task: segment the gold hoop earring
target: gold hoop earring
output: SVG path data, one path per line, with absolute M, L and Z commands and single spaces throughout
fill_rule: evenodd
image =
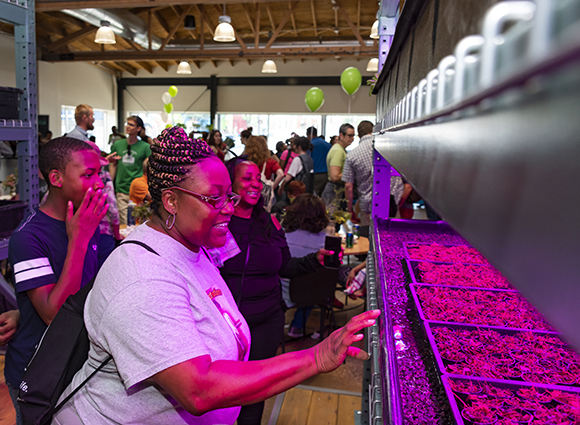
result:
M 166 221 L 166 226 L 167 230 L 171 230 L 173 227 L 175 223 L 176 215 L 175 213 L 169 215 Z M 170 222 L 171 220 L 171 224 Z

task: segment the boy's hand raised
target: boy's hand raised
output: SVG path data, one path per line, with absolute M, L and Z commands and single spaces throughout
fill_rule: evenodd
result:
M 69 242 L 79 242 L 84 244 L 88 243 L 108 209 L 106 202 L 107 196 L 99 189 L 95 191 L 93 188 L 89 188 L 85 195 L 81 204 L 73 215 L 73 205 L 71 201 L 68 202 L 68 206 L 66 223 Z

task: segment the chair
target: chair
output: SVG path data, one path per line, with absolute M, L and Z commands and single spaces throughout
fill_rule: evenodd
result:
M 338 279 L 338 269 L 322 267 L 314 272 L 300 277 L 291 279 L 289 286 L 290 298 L 296 304 L 291 308 L 297 308 L 315 306 L 321 307 L 320 330 L 320 341 L 322 341 L 324 332 L 325 319 L 327 308 L 330 309 L 331 323 L 335 323 L 332 304 Z M 283 339 L 283 353 L 285 350 L 284 337 Z M 305 328 L 302 333 L 305 334 Z M 306 325 L 304 322 L 304 329 Z

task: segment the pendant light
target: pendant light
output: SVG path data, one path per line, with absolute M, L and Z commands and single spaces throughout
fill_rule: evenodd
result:
M 263 65 L 261 72 L 264 73 L 277 73 L 277 68 L 275 62 L 271 60 L 266 60 Z
M 373 58 L 369 60 L 369 61 L 366 68 L 366 71 L 371 72 L 378 72 L 378 68 L 379 62 L 378 58 Z
M 177 74 L 191 74 L 192 72 L 191 68 L 188 62 L 183 60 L 183 61 L 180 62 L 177 68 Z
M 101 20 L 101 26 L 98 30 L 95 36 L 95 43 L 104 44 L 115 44 L 116 42 L 115 36 L 110 26 L 110 22 L 105 20 Z
M 216 28 L 213 40 L 217 42 L 231 42 L 235 41 L 235 33 L 234 29 L 231 24 L 231 20 L 230 16 L 226 15 L 225 3 L 223 6 L 223 15 L 219 17 L 219 23 Z
M 371 29 L 370 38 L 373 39 L 379 39 L 380 37 L 378 31 L 379 24 L 379 20 L 376 20 L 373 24 Z

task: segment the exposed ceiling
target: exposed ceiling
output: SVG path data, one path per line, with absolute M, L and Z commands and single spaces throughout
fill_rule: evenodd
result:
M 156 66 L 167 70 L 181 60 L 187 60 L 195 67 L 199 67 L 201 61 L 210 61 L 215 67 L 219 61 L 227 61 L 233 66 L 240 61 L 249 62 L 268 59 L 317 59 L 330 58 L 334 60 L 353 56 L 368 58 L 377 56 L 378 43 L 368 37 L 379 6 L 377 0 L 306 0 L 290 1 L 254 0 L 250 2 L 226 0 L 219 3 L 195 0 L 94 0 L 76 1 L 36 0 L 36 25 L 39 59 L 52 62 L 73 61 L 85 61 L 117 75 L 125 71 L 136 76 L 138 69 L 151 73 Z M 95 9 L 122 17 L 123 22 L 133 21 L 142 29 L 116 37 L 117 43 L 113 45 L 100 45 L 93 42 L 97 27 L 78 18 L 85 9 Z M 229 43 L 218 43 L 211 40 L 219 18 L 223 13 L 224 3 L 236 32 L 237 41 Z M 196 29 L 185 30 L 183 22 L 186 15 L 195 15 Z M 11 32 L 12 27 L 0 23 L 0 31 Z

